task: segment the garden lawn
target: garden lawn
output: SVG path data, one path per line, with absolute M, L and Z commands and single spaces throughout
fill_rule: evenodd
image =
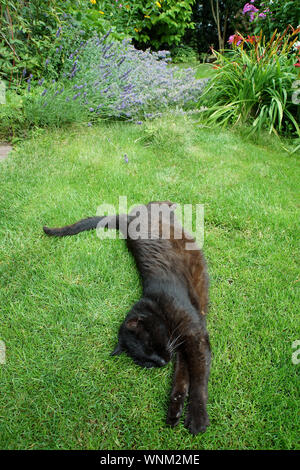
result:
M 299 170 L 296 156 L 285 153 L 274 139 L 247 140 L 232 132 L 193 127 L 186 117 L 167 117 L 141 125 L 120 123 L 42 132 L 18 146 L 13 154 L 0 164 L 1 190 L 0 201 L 0 339 L 6 343 L 6 364 L 0 365 L 0 449 L 299 449 L 299 366 L 292 363 L 292 342 L 300 338 L 297 253 Z M 165 421 L 173 366 L 149 370 L 138 367 L 126 355 L 109 357 L 116 343 L 118 328 L 128 310 L 141 294 L 138 273 L 123 240 L 99 240 L 95 232 L 85 232 L 73 237 L 58 239 L 45 237 L 42 225 L 57 226 L 71 223 L 83 217 L 95 215 L 97 207 L 104 202 L 117 205 L 119 195 L 127 196 L 129 204 L 168 199 L 183 204 L 205 204 L 205 250 L 211 282 L 208 323 L 213 355 L 210 381 L 208 410 L 211 424 L 205 434 L 194 437 L 185 429 L 182 421 L 175 429 L 167 428 Z

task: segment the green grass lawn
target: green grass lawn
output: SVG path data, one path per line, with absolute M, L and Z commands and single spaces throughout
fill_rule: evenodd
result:
M 214 66 L 214 64 L 204 63 L 191 63 L 193 64 L 187 63 L 179 63 L 174 65 L 177 67 L 182 68 L 187 68 L 192 67 L 195 71 L 195 76 L 197 79 L 210 78 L 214 75 L 215 71 Z
M 141 125 L 119 123 L 43 132 L 20 145 L 8 159 L 0 164 L 1 185 L 0 206 L 0 338 L 7 345 L 6 364 L 0 365 L 0 449 L 299 449 L 299 366 L 292 363 L 292 342 L 300 338 L 299 324 L 298 269 L 298 216 L 299 168 L 296 155 L 288 156 L 273 139 L 247 140 L 233 132 L 193 127 L 185 117 L 170 117 Z M 205 434 L 192 437 L 181 422 L 176 429 L 167 428 L 165 422 L 172 372 L 172 363 L 165 368 L 145 370 L 135 365 L 127 356 L 109 357 L 116 342 L 118 328 L 130 306 L 141 294 L 138 274 L 123 240 L 99 240 L 94 232 L 86 232 L 70 238 L 54 239 L 43 235 L 41 226 L 71 223 L 83 217 L 95 215 L 97 207 L 104 202 L 117 205 L 119 195 L 127 196 L 129 205 L 162 199 L 185 203 L 205 205 L 205 250 L 211 281 L 210 298 L 211 304 L 208 322 L 213 354 L 208 407 L 211 424 Z M 123 157 L 126 152 L 129 161 L 127 165 Z

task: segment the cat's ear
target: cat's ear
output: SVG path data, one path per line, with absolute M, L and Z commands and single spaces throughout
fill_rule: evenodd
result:
M 135 318 L 128 319 L 125 324 L 125 325 L 128 330 L 135 331 L 137 328 L 140 322 L 140 318 L 138 317 L 133 317 Z
M 121 348 L 120 343 L 118 343 L 114 350 L 110 353 L 111 356 L 120 355 L 123 351 L 122 346 Z

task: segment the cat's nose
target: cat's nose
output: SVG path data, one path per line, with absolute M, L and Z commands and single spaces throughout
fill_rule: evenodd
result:
M 162 367 L 166 365 L 167 363 L 167 361 L 161 358 L 159 358 L 158 363 L 160 367 Z
M 162 366 L 166 365 L 166 361 L 161 357 L 156 354 L 153 354 L 151 357 L 151 359 L 154 363 L 156 366 L 157 367 L 164 367 Z

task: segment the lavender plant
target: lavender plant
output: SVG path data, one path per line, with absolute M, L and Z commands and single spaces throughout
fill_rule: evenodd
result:
M 120 42 L 111 40 L 109 31 L 103 37 L 95 36 L 86 41 L 82 41 L 76 49 L 69 56 L 65 62 L 59 80 L 47 85 L 39 80 L 33 92 L 32 79 L 28 86 L 32 93 L 28 95 L 26 108 L 27 115 L 36 115 L 40 124 L 54 123 L 59 124 L 63 122 L 76 120 L 94 122 L 97 118 L 106 119 L 112 119 L 139 120 L 152 117 L 170 108 L 188 110 L 194 107 L 200 96 L 205 86 L 205 81 L 197 80 L 193 69 L 180 69 L 169 65 L 171 60 L 169 51 L 150 52 L 137 50 L 127 39 Z

